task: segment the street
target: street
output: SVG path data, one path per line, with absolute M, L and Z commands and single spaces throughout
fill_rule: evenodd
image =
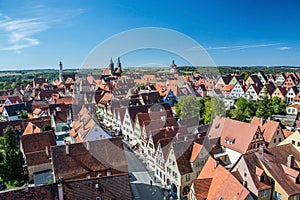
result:
M 154 182 L 153 180 L 146 169 L 146 164 L 142 162 L 142 160 L 135 154 L 130 150 L 127 149 L 126 145 L 124 145 L 125 153 L 127 159 L 128 165 L 128 169 L 131 176 L 130 180 L 131 184 L 132 192 L 133 192 L 134 200 L 140 199 L 145 200 L 163 200 L 164 198 L 164 194 L 166 195 L 167 193 L 164 189 L 160 187 L 160 184 Z M 152 185 L 151 187 L 151 182 L 149 181 L 152 181 Z

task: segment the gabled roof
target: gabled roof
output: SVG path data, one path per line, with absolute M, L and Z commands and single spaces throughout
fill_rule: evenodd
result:
M 277 92 L 277 90 L 284 96 L 285 96 L 287 92 L 286 88 L 282 86 L 278 86 L 274 91 L 273 94 L 274 94 L 276 90 Z
M 96 199 L 98 196 L 102 199 L 116 199 L 129 200 L 133 199 L 133 198 L 130 186 L 130 181 L 127 173 L 120 175 L 115 175 L 104 177 L 87 179 L 63 182 L 62 185 L 65 199 Z
M 252 180 L 254 184 L 258 191 L 269 189 L 273 188 L 272 187 L 271 183 L 270 183 L 268 178 L 265 177 L 262 182 L 259 180 L 259 176 L 264 175 L 266 175 L 263 173 L 265 173 L 262 166 L 261 165 L 259 160 L 255 154 L 253 153 L 247 153 L 242 156 L 245 162 L 249 172 Z
M 191 167 L 189 160 L 192 152 L 193 142 L 192 140 L 188 140 L 186 141 L 182 141 L 174 142 L 172 145 L 175 156 L 178 169 L 181 175 L 183 175 L 187 173 L 191 173 L 193 170 Z
M 34 134 L 30 134 L 22 135 L 20 138 L 20 139 L 24 153 L 29 153 L 42 150 L 45 150 L 45 147 L 48 146 L 49 151 L 51 146 L 56 146 L 56 137 L 53 131 L 51 130 L 49 131 L 45 131 L 38 133 Z
M 291 178 L 289 173 L 295 173 L 295 169 L 297 171 L 296 173 L 300 172 L 300 167 L 298 164 L 300 160 L 300 154 L 298 150 L 291 144 L 287 144 L 285 145 L 277 146 L 270 148 L 264 150 L 263 155 L 262 152 L 254 152 L 255 156 L 259 159 L 260 162 L 269 173 L 272 177 L 289 196 L 300 194 L 300 184 L 295 182 L 296 181 Z M 289 155 L 293 155 L 295 160 L 295 163 L 293 168 L 287 169 L 287 160 Z
M 251 142 L 257 131 L 260 131 L 258 126 L 256 125 L 251 124 L 223 117 L 217 116 L 214 120 L 211 126 L 208 134 L 210 139 L 218 137 L 222 138 L 221 139 L 221 145 L 225 147 L 236 151 L 242 153 L 246 153 Z M 229 140 L 233 143 L 232 144 L 228 144 L 225 140 Z
M 202 183 L 206 183 L 203 185 L 203 189 L 201 189 L 197 188 L 197 191 L 206 191 L 203 193 L 207 193 L 206 199 L 220 199 L 221 197 L 224 199 L 236 199 L 240 200 L 245 199 L 250 195 L 249 191 L 245 188 L 243 186 L 234 176 L 221 165 L 216 163 L 216 161 L 212 158 L 210 156 L 198 177 L 197 180 L 203 180 Z M 202 186 L 197 183 L 196 182 L 196 187 L 200 187 L 201 188 Z
M 195 194 L 196 199 L 205 199 L 207 198 L 210 187 L 211 186 L 212 178 L 208 178 L 206 179 L 195 179 L 193 182 L 193 186 Z
M 295 95 L 298 94 L 299 91 L 298 90 L 296 86 L 291 87 L 288 91 L 288 94 L 291 90 Z
M 25 110 L 26 110 L 25 104 L 23 103 L 19 104 L 8 105 L 4 106 L 4 108 L 6 111 L 9 117 L 10 116 L 15 116 L 20 115 L 21 112 Z
M 126 173 L 128 171 L 127 166 L 127 162 L 124 151 L 123 147 L 123 143 L 121 138 L 110 138 L 101 140 L 91 141 L 87 143 L 83 143 L 69 144 L 68 147 L 66 145 L 58 146 L 51 148 L 52 152 L 52 160 L 54 173 L 56 178 L 61 177 L 64 179 L 68 179 L 89 173 L 109 169 L 115 169 L 122 172 Z M 66 148 L 69 148 L 69 152 L 68 154 Z
M 10 95 L 12 96 L 7 96 L 7 99 L 13 104 L 19 103 L 23 103 L 23 100 L 19 97 L 21 96 L 15 95 Z
M 271 120 L 267 120 L 263 125 L 261 128 L 262 133 L 263 131 L 263 136 L 266 142 L 270 143 L 272 138 L 276 132 L 277 128 L 280 127 L 280 122 L 275 121 Z
M 30 122 L 29 122 L 26 127 L 23 133 L 23 135 L 37 133 L 43 132 L 41 130 L 41 128 L 40 128 L 34 124 Z
M 192 153 L 190 159 L 190 161 L 191 163 L 195 161 L 195 160 L 199 154 L 203 146 L 204 145 L 202 145 L 198 143 L 194 142 L 193 144 Z

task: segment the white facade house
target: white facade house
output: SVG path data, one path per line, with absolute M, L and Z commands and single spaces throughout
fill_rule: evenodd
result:
M 245 93 L 245 89 L 243 85 L 241 84 L 239 83 L 241 82 L 236 82 L 236 83 L 230 93 L 231 96 L 237 98 L 238 98 L 242 97 Z

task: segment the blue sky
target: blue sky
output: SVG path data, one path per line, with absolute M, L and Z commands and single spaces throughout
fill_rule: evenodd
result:
M 271 66 L 276 65 L 287 65 L 300 66 L 300 1 L 258 0 L 221 0 L 209 1 L 205 0 L 187 1 L 166 0 L 140 1 L 142 0 L 120 1 L 113 0 L 105 1 L 88 0 L 82 1 L 63 1 L 59 0 L 43 1 L 32 1 L 0 0 L 0 70 L 12 69 L 57 68 L 59 60 L 62 60 L 66 68 L 80 67 L 83 62 L 92 50 L 100 43 L 114 35 L 131 29 L 145 27 L 160 27 L 174 30 L 184 34 L 198 42 L 206 50 L 217 65 L 233 65 L 240 66 L 263 65 Z M 184 61 L 169 53 L 162 53 L 158 50 L 151 54 L 148 50 L 144 52 L 130 53 L 121 57 L 125 66 L 142 65 L 145 60 L 149 63 L 160 63 L 168 65 L 174 57 L 178 65 L 185 65 Z M 127 43 L 122 43 L 110 48 L 117 48 Z M 180 43 L 174 39 L 174 43 Z

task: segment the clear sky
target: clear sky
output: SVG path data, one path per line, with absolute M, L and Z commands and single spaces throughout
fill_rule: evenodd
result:
M 121 1 L 111 0 L 84 0 L 80 1 L 72 0 L 68 1 L 58 0 L 44 1 L 0 0 L 0 70 L 10 69 L 57 68 L 59 60 L 62 60 L 66 68 L 80 67 L 91 50 L 108 38 L 123 31 L 135 28 L 148 27 L 160 27 L 174 30 L 182 33 L 192 38 L 205 48 L 217 65 L 235 65 L 239 66 L 264 65 L 270 66 L 277 65 L 285 65 L 300 66 L 300 1 L 266 0 L 197 0 L 193 1 L 159 0 L 144 1 L 140 0 Z M 124 65 L 139 65 L 145 54 L 157 57 L 152 60 L 148 58 L 150 63 L 170 63 L 174 56 L 167 54 L 163 56 L 157 53 L 137 53 L 136 57 L 132 52 L 129 57 L 123 59 Z M 178 65 L 183 64 L 178 61 Z

